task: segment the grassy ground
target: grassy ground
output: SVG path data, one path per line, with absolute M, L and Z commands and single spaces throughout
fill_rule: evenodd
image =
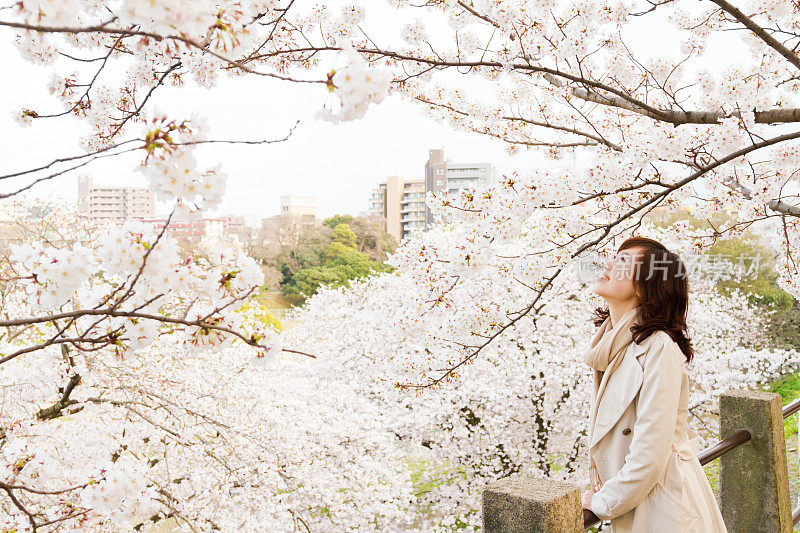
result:
M 258 301 L 268 309 L 282 309 L 289 308 L 294 304 L 284 295 L 278 291 L 262 291 L 258 296 Z

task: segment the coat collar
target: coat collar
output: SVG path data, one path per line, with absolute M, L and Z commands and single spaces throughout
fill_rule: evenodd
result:
M 593 448 L 608 431 L 615 425 L 637 394 L 641 386 L 643 378 L 643 368 L 638 358 L 647 351 L 646 344 L 643 340 L 642 344 L 631 343 L 627 348 L 620 364 L 608 380 L 597 411 L 593 438 L 589 444 L 589 448 Z

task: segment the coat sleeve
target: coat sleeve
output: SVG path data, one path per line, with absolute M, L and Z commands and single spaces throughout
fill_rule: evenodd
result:
M 682 367 L 685 358 L 679 347 L 666 333 L 653 342 L 645 356 L 642 384 L 638 396 L 632 440 L 622 468 L 615 476 L 607 480 L 592 497 L 591 510 L 601 519 L 610 520 L 626 513 L 640 504 L 653 488 L 663 477 L 671 454 L 681 389 Z

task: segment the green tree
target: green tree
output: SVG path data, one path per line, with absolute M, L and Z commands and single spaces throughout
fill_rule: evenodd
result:
M 398 244 L 394 238 L 385 231 L 380 220 L 338 214 L 323 220 L 322 224 L 327 227 L 334 229 L 341 224 L 347 224 L 351 230 L 355 233 L 357 250 L 367 254 L 373 261 L 382 262 L 387 258 L 387 254 L 395 249 Z
M 356 217 L 351 221 L 349 225 L 356 235 L 357 247 L 358 251 L 365 253 L 374 261 L 382 262 L 386 260 L 388 253 L 392 251 L 397 247 L 397 243 L 393 236 L 387 233 L 384 229 L 380 220 L 370 219 L 363 217 Z
M 322 255 L 322 264 L 302 268 L 293 274 L 282 286 L 284 293 L 301 299 L 315 294 L 321 285 L 340 286 L 347 286 L 350 280 L 370 275 L 374 272 L 388 272 L 392 270 L 392 266 L 372 261 L 367 255 L 357 251 L 354 247 L 343 243 L 334 241 L 330 243 Z
M 332 229 L 336 228 L 339 224 L 345 224 L 350 225 L 354 218 L 352 215 L 343 215 L 337 214 L 333 216 L 325 219 L 322 222 L 323 225 L 331 228 Z
M 295 236 L 274 259 L 274 268 L 279 272 L 281 293 L 294 304 L 301 304 L 305 298 L 316 293 L 320 286 L 327 285 L 336 287 L 347 285 L 351 279 L 367 276 L 373 273 L 391 271 L 392 267 L 384 263 L 388 252 L 397 247 L 394 239 L 383 230 L 380 221 L 346 215 L 337 215 L 323 220 L 322 225 L 304 229 L 300 235 Z
M 356 235 L 347 224 L 341 223 L 336 226 L 333 231 L 333 241 L 336 243 L 340 243 L 348 247 L 356 249 Z

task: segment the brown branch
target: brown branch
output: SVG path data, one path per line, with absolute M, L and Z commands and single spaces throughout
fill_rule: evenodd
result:
M 499 29 L 499 25 L 489 17 L 478 12 L 471 6 L 467 4 L 462 0 L 460 0 L 456 3 L 470 13 L 476 17 L 489 23 L 495 27 Z
M 27 516 L 33 532 L 37 531 L 39 526 L 35 519 L 35 515 L 26 508 L 19 500 L 14 494 L 10 486 L 0 481 L 0 489 L 4 491 L 15 506 Z
M 165 39 L 179 42 L 208 54 L 240 70 L 256 75 L 274 78 L 297 83 L 313 83 L 325 84 L 328 80 L 301 80 L 273 73 L 256 71 L 247 67 L 239 61 L 229 58 L 210 49 L 206 46 L 191 39 L 177 35 L 162 35 L 150 32 L 116 27 L 108 27 L 104 24 L 95 26 L 79 27 L 51 26 L 30 24 L 11 21 L 0 21 L 0 26 L 12 28 L 24 29 L 41 33 L 64 33 L 71 34 L 96 33 L 123 36 L 144 36 L 160 41 Z
M 587 138 L 594 141 L 598 144 L 603 144 L 617 151 L 622 151 L 622 148 L 614 143 L 609 141 L 598 135 L 568 127 L 530 119 L 508 115 L 504 115 L 499 118 L 510 121 L 517 121 L 536 126 L 538 126 Z M 465 116 L 472 116 L 469 112 L 458 109 L 451 105 L 435 102 L 419 96 L 415 96 L 414 99 L 425 104 L 446 109 L 458 115 Z M 500 138 L 498 134 L 494 134 L 490 132 L 483 132 L 473 128 L 474 132 L 486 134 Z M 520 141 L 518 142 L 522 144 L 530 144 Z M 507 142 L 513 142 L 503 138 Z M 542 145 L 550 145 L 543 142 Z
M 571 93 L 576 97 L 586 101 L 603 105 L 627 110 L 660 121 L 670 123 L 674 125 L 689 124 L 717 124 L 723 118 L 730 116 L 741 117 L 741 111 L 727 113 L 720 111 L 675 110 L 657 109 L 650 107 L 643 107 L 627 99 L 614 96 L 603 95 L 581 88 L 572 88 Z M 800 108 L 777 108 L 765 110 L 754 110 L 755 122 L 762 124 L 793 123 L 800 122 Z M 544 77 L 554 85 L 561 87 L 565 83 L 554 75 L 545 74 Z
M 67 162 L 83 159 L 93 156 L 98 155 L 118 147 L 120 147 L 133 142 L 144 142 L 144 139 L 130 139 L 113 145 L 101 148 L 93 152 L 83 153 L 73 156 L 68 156 L 54 159 L 49 163 L 31 169 L 0 175 L 0 180 L 17 177 L 45 170 L 57 164 Z
M 710 0 L 715 4 L 732 16 L 770 47 L 776 51 L 798 69 L 800 69 L 800 59 L 796 53 L 786 47 L 771 35 L 762 27 L 757 24 L 740 10 L 725 0 Z
M 111 138 L 121 131 L 125 124 L 133 117 L 138 115 L 155 90 L 163 84 L 168 75 L 177 69 L 182 65 L 181 61 L 178 61 L 171 65 L 160 77 L 152 87 L 151 87 L 137 107 L 126 115 L 110 134 L 107 138 Z
M 73 374 L 64 390 L 60 399 L 49 407 L 41 409 L 36 413 L 36 417 L 41 420 L 55 419 L 62 415 L 62 410 L 71 405 L 79 403 L 75 400 L 70 399 L 70 395 L 74 389 L 79 384 L 81 377 L 77 374 Z
M 235 336 L 250 346 L 267 350 L 269 347 L 261 344 L 253 338 L 246 337 L 242 333 L 226 327 L 207 323 L 200 320 L 188 320 L 137 312 L 131 312 L 119 311 L 110 309 L 86 309 L 37 317 L 0 321 L 0 327 L 6 327 L 49 322 L 64 318 L 71 318 L 73 321 L 80 317 L 87 316 L 97 316 L 139 318 L 161 322 L 217 331 Z M 45 343 L 32 347 L 25 348 L 0 358 L 0 365 L 23 354 L 52 345 L 67 342 L 109 342 L 102 339 L 58 339 L 54 337 Z M 285 348 L 281 350 L 316 359 L 316 355 Z

